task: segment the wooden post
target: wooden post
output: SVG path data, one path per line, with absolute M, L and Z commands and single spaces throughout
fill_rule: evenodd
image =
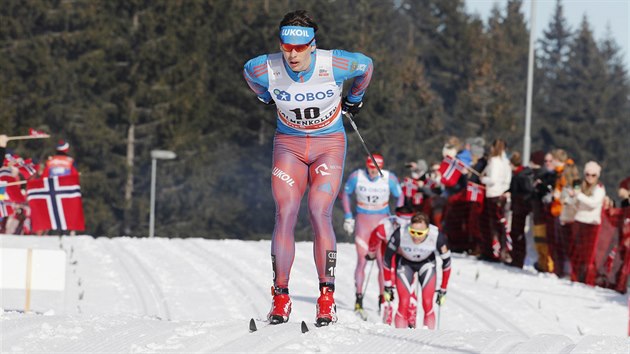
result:
M 26 279 L 26 290 L 25 288 L 26 294 L 25 307 L 24 312 L 26 313 L 30 311 L 31 291 L 31 287 L 32 265 L 32 249 L 28 248 L 27 252 L 27 256 Z

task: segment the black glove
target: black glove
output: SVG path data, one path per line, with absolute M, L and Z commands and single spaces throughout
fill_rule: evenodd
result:
M 394 287 L 391 287 L 387 286 L 385 287 L 384 288 L 384 299 L 389 302 L 393 301 L 395 297 L 394 296 Z
M 266 105 L 275 105 L 275 101 L 272 99 L 271 99 L 267 102 L 265 102 L 262 98 L 257 96 L 258 100 L 260 101 Z
M 352 116 L 357 115 L 361 108 L 363 104 L 363 102 L 361 101 L 354 103 L 348 101 L 347 97 L 348 96 L 344 97 L 341 104 L 342 108 L 342 112 L 346 112 L 351 114 Z
M 368 253 L 365 255 L 365 259 L 369 261 L 372 261 L 376 259 L 376 255 L 375 254 L 371 255 L 372 254 Z
M 436 291 L 437 295 L 436 302 L 440 307 L 445 302 L 445 298 L 447 291 L 443 289 L 441 289 Z

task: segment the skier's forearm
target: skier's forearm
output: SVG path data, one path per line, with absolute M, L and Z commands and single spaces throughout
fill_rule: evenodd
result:
M 342 205 L 344 213 L 344 217 L 347 219 L 353 217 L 350 202 L 350 198 L 348 194 L 344 191 L 343 193 L 342 191 Z

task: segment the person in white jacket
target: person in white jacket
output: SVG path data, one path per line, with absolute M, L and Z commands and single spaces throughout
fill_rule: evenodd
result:
M 571 265 L 571 280 L 593 285 L 595 280 L 596 272 L 595 262 L 596 246 L 598 238 L 601 221 L 602 208 L 606 194 L 605 187 L 598 181 L 601 174 L 601 167 L 597 162 L 589 161 L 584 165 L 584 179 L 579 190 L 568 191 L 571 198 L 568 202 L 575 204 L 575 211 L 573 230 L 569 248 L 569 254 Z
M 511 263 L 511 256 L 508 254 L 511 247 L 511 242 L 507 237 L 504 208 L 508 197 L 506 193 L 509 189 L 512 176 L 512 172 L 509 160 L 506 155 L 506 145 L 505 141 L 501 139 L 496 139 L 491 146 L 488 164 L 482 174 L 481 181 L 486 187 L 486 192 L 483 211 L 482 222 L 487 222 L 486 227 L 482 229 L 482 239 L 484 244 L 481 247 L 481 259 L 496 261 L 501 260 L 507 263 Z

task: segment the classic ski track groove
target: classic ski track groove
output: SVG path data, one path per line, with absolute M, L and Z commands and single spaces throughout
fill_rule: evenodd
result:
M 451 289 L 450 292 L 459 295 L 455 297 L 452 297 L 452 301 L 458 304 L 464 310 L 474 315 L 474 317 L 489 325 L 491 329 L 498 330 L 496 329 L 509 330 L 529 338 L 526 332 L 519 327 L 503 317 L 497 311 L 477 300 L 470 297 L 463 292 L 461 292 L 457 289 Z M 466 302 L 471 303 L 473 306 L 466 306 L 462 304 Z M 499 326 L 498 324 L 503 324 L 503 326 Z
M 211 279 L 219 278 L 220 274 L 215 271 L 207 261 L 207 259 L 203 259 L 203 264 L 208 266 L 202 268 L 199 264 L 190 260 L 188 256 L 191 255 L 200 259 L 202 257 L 186 249 L 188 244 L 189 243 L 183 242 L 184 243 L 179 242 L 177 243 L 173 242 L 167 250 L 170 254 L 174 253 L 180 257 L 176 258 L 181 261 L 193 270 L 197 274 L 203 283 L 207 285 L 206 291 L 211 291 L 208 289 L 212 289 Z M 225 300 L 221 297 L 218 297 L 220 302 L 227 305 Z
M 141 274 L 141 279 L 145 280 L 146 285 L 151 297 L 155 303 L 158 311 L 158 317 L 161 319 L 171 320 L 170 311 L 166 299 L 160 284 L 147 269 L 145 265 L 138 257 L 138 256 L 125 249 L 120 243 L 117 243 L 117 247 L 132 260 L 132 262 L 136 263 Z
M 255 285 L 257 281 L 254 281 L 250 278 L 257 276 L 252 273 L 248 273 L 236 267 L 231 267 L 228 271 L 236 273 L 240 282 L 250 288 L 254 289 L 261 297 L 257 303 L 248 293 L 244 295 L 251 300 L 253 304 L 260 303 L 263 308 L 263 315 L 258 318 L 260 319 L 266 319 L 267 313 L 267 306 L 271 306 L 271 294 L 265 290 L 270 288 L 261 288 Z M 194 243 L 202 250 L 218 259 L 229 261 L 223 254 L 215 251 L 208 246 L 208 244 L 201 239 L 196 239 Z M 300 272 L 299 267 L 294 266 L 292 269 L 292 278 L 303 279 L 307 277 L 303 272 Z M 291 300 L 294 301 L 293 311 L 290 317 L 291 318 L 295 319 L 298 314 L 295 310 L 297 306 L 294 299 Z M 312 302 L 313 313 L 315 313 L 315 301 Z M 219 262 L 224 269 L 227 268 L 223 262 Z M 304 314 L 299 314 L 301 319 L 304 319 Z M 296 248 L 296 258 L 298 255 L 298 251 Z M 272 279 L 270 279 L 270 287 L 272 284 Z M 301 295 L 293 293 L 292 296 Z M 258 309 L 255 313 L 261 313 Z M 260 250 L 258 247 L 254 250 Z M 226 275 L 231 273 L 227 272 Z
M 308 277 L 305 273 L 301 271 L 299 267 L 296 267 L 294 261 L 294 265 L 291 270 L 291 279 L 304 279 Z M 208 247 L 207 243 L 201 242 L 204 241 L 200 239 L 198 240 L 194 240 L 197 245 L 209 253 L 221 258 L 226 259 L 223 254 L 219 254 L 215 253 L 212 249 Z M 270 257 L 270 253 L 266 253 L 260 254 L 260 248 L 252 248 L 248 242 L 244 242 L 244 247 L 248 247 L 252 250 L 257 251 L 255 254 L 262 257 Z M 265 290 L 259 289 L 259 291 L 263 294 L 265 301 L 269 301 L 269 305 L 271 302 L 271 294 Z M 248 279 L 253 275 L 245 273 L 239 269 L 236 268 L 233 270 L 243 276 L 243 279 Z M 296 259 L 298 256 L 299 251 L 296 245 Z M 269 280 L 270 287 L 273 285 L 271 277 Z M 269 260 L 268 266 L 271 270 L 271 262 Z
M 247 301 L 252 310 L 260 316 L 262 316 L 261 311 L 256 306 L 254 301 L 250 295 L 251 294 L 243 289 L 249 288 L 262 293 L 262 290 L 255 286 L 250 282 L 245 282 L 242 278 L 228 277 L 232 280 L 228 283 L 236 283 L 241 285 L 231 287 L 240 293 Z M 209 254 L 212 256 L 216 255 L 208 251 L 204 247 L 199 248 L 194 245 L 185 242 L 181 248 L 186 250 L 188 253 L 193 255 L 205 263 L 209 261 L 205 255 Z M 224 269 L 228 268 L 221 261 L 213 263 L 214 265 L 219 264 L 220 268 Z M 220 276 L 226 277 L 230 273 L 218 272 L 219 277 Z M 193 266 L 194 269 L 199 272 L 198 267 Z M 230 268 L 231 272 L 235 269 Z M 204 274 L 200 272 L 200 274 Z
M 139 281 L 136 274 L 132 274 L 129 266 L 129 262 L 121 256 L 119 252 L 114 249 L 118 247 L 113 244 L 117 241 L 110 239 L 103 243 L 103 246 L 108 252 L 111 256 L 113 260 L 118 262 L 120 266 L 121 271 L 130 281 L 136 294 L 136 302 L 140 303 L 142 311 L 145 315 L 152 315 L 149 311 L 149 307 L 147 303 L 147 298 L 151 298 L 151 295 L 144 294 L 149 291 L 139 285 Z
M 372 318 L 373 311 L 369 310 L 370 318 L 367 322 L 358 321 L 348 313 L 337 323 L 322 329 L 307 321 L 309 332 L 302 334 L 300 328 L 301 321 L 293 313 L 293 322 L 277 325 L 270 325 L 257 319 L 258 331 L 250 334 L 246 327 L 250 317 L 256 313 L 254 299 L 266 307 L 270 300 L 265 286 L 259 286 L 263 272 L 260 260 L 251 268 L 230 267 L 230 256 L 247 257 L 267 257 L 268 250 L 255 244 L 244 243 L 243 253 L 230 253 L 239 249 L 239 243 L 228 243 L 226 249 L 201 239 L 194 243 L 162 239 L 154 252 L 143 253 L 145 244 L 140 239 L 126 244 L 116 239 L 107 239 L 92 244 L 91 248 L 104 250 L 111 258 L 111 267 L 126 284 L 123 290 L 134 313 L 103 315 L 75 315 L 73 307 L 65 309 L 71 316 L 62 313 L 51 316 L 31 315 L 16 317 L 14 313 L 2 319 L 1 338 L 13 341 L 10 347 L 2 347 L 2 351 L 44 352 L 63 348 L 64 352 L 243 352 L 329 352 L 343 344 L 348 352 L 411 352 L 415 351 L 482 352 L 509 352 L 542 351 L 565 353 L 578 349 L 593 348 L 602 340 L 601 336 L 579 337 L 547 331 L 548 338 L 541 338 L 529 327 L 530 323 L 513 322 L 511 317 L 492 301 L 471 290 L 471 282 L 463 282 L 449 289 L 450 295 L 441 314 L 461 313 L 468 322 L 469 315 L 479 333 L 462 333 L 461 339 L 452 336 L 455 331 L 403 330 L 392 331 L 380 323 L 380 316 Z M 193 272 L 189 279 L 200 282 L 203 291 L 216 275 L 223 274 L 231 283 L 224 285 L 232 291 L 246 291 L 250 297 L 242 297 L 243 306 L 249 299 L 254 313 L 246 306 L 234 310 L 247 316 L 246 320 L 222 317 L 209 322 L 181 320 L 182 316 L 172 305 L 176 294 L 169 291 L 171 284 L 167 281 L 181 272 Z M 510 300 L 510 304 L 521 305 L 537 314 L 531 317 L 547 323 L 539 329 L 549 329 L 554 324 L 567 327 L 567 323 L 557 322 L 550 304 L 543 303 L 543 310 L 536 306 L 536 298 L 521 297 Z M 74 244 L 74 259 L 79 261 L 77 270 L 86 265 L 81 242 Z M 154 312 L 173 314 L 175 321 L 163 321 L 153 318 Z M 79 273 L 73 273 L 72 264 L 67 270 L 67 282 L 76 282 Z M 349 277 L 344 277 L 344 286 L 339 293 L 347 298 L 352 295 L 347 285 Z M 472 338 L 484 338 L 468 350 L 464 344 Z M 178 258 L 167 263 L 157 263 L 161 259 L 172 255 Z M 311 279 L 300 279 L 302 274 L 296 272 L 295 280 L 307 282 Z M 69 247 L 75 240 L 70 238 L 64 246 Z M 304 257 L 299 252 L 296 248 L 296 257 Z M 311 300 L 300 300 L 308 306 Z M 241 292 L 235 294 L 235 298 L 241 298 Z M 529 335 L 519 327 L 529 331 Z
M 116 240 L 112 240 L 108 243 L 104 243 L 114 258 L 118 258 L 123 270 L 128 276 L 135 288 L 143 308 L 146 315 L 151 316 L 155 316 L 162 319 L 170 320 L 170 313 L 164 295 L 161 290 L 160 284 L 154 279 L 140 260 L 134 255 L 124 248 Z M 155 313 L 152 313 L 148 302 L 154 303 Z

